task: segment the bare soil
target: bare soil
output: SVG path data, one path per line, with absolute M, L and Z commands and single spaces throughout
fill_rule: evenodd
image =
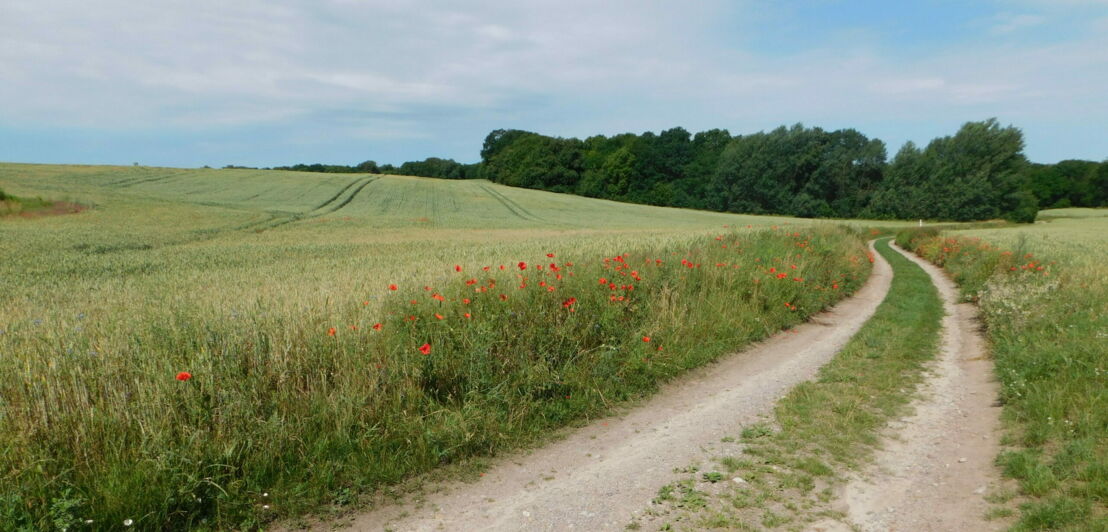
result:
M 770 413 L 775 402 L 797 384 L 814 377 L 819 367 L 831 359 L 872 315 L 889 290 L 892 275 L 890 266 L 877 254 L 871 278 L 855 295 L 801 325 L 667 384 L 657 395 L 618 416 L 596 421 L 569 434 L 566 438 L 527 453 L 501 458 L 476 483 L 456 481 L 426 489 L 431 493 L 421 500 L 387 505 L 334 522 L 316 524 L 318 530 L 347 525 L 354 530 L 620 530 L 648 506 L 660 487 L 678 478 L 675 469 L 712 458 L 723 437 L 737 436 L 743 427 Z

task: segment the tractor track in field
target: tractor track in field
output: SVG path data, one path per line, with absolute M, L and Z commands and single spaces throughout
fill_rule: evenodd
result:
M 147 176 L 135 178 L 128 178 L 106 183 L 105 186 L 124 188 L 138 185 L 168 180 L 182 175 L 186 175 L 189 172 L 176 172 L 172 173 L 161 175 L 151 177 Z
M 984 531 L 1005 529 L 1010 524 L 1002 520 L 986 521 L 985 516 L 989 506 L 985 496 L 1003 486 L 999 472 L 993 462 L 1000 449 L 1000 426 L 999 385 L 995 380 L 992 360 L 987 356 L 976 308 L 972 303 L 958 303 L 958 288 L 941 269 L 912 254 L 892 247 L 920 266 L 930 275 L 942 298 L 945 312 L 941 349 L 921 389 L 923 394 L 911 403 L 914 413 L 891 424 L 882 449 L 876 453 L 874 465 L 851 479 L 839 492 L 839 507 L 856 530 L 868 531 Z M 828 521 L 814 525 L 813 530 L 851 530 L 842 523 Z
M 350 204 L 365 187 L 379 179 L 378 177 L 369 177 L 352 181 L 333 196 L 309 211 L 287 216 L 282 219 L 278 216 L 270 220 L 260 222 L 255 230 L 262 231 L 272 229 L 295 222 L 316 218 L 336 212 Z M 335 204 L 347 191 L 351 191 L 347 197 Z M 264 224 L 276 220 L 278 220 L 268 225 Z
M 498 192 L 484 185 L 481 185 L 482 190 L 500 203 L 515 216 L 523 220 L 530 221 L 542 221 L 542 219 L 531 213 L 517 203 Z
M 714 445 L 771 412 L 775 403 L 795 385 L 809 379 L 849 341 L 875 311 L 889 290 L 893 271 L 878 253 L 872 275 L 857 293 L 800 325 L 694 371 L 663 386 L 653 397 L 612 417 L 597 420 L 582 428 L 569 430 L 565 438 L 529 452 L 510 454 L 495 460 L 487 473 L 475 482 L 452 481 L 427 487 L 424 493 L 399 503 L 387 502 L 372 510 L 335 522 L 315 523 L 317 530 L 346 525 L 351 530 L 621 530 L 648 505 L 660 487 L 675 479 L 674 469 L 711 457 Z

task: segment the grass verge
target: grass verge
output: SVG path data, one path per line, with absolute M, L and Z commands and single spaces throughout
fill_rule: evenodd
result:
M 997 459 L 1005 475 L 1018 480 L 1022 502 L 1016 530 L 1108 530 L 1108 320 L 1108 271 L 1102 262 L 1085 255 L 1067 265 L 1065 248 L 1057 247 L 1058 257 L 1038 257 L 1026 250 L 1024 240 L 1016 240 L 1012 248 L 1004 249 L 978 238 L 947 236 L 934 231 L 911 231 L 898 234 L 898 241 L 951 273 L 966 299 L 979 302 L 1002 388 L 1008 447 Z
M 831 514 L 828 510 L 835 486 L 844 480 L 841 470 L 851 469 L 868 460 L 890 418 L 903 413 L 922 377 L 924 364 L 935 357 L 939 345 L 943 303 L 927 272 L 890 248 L 886 238 L 876 243 L 876 248 L 891 264 L 894 274 L 890 291 L 871 319 L 819 373 L 816 379 L 796 386 L 776 405 L 772 422 L 746 427 L 732 445 L 736 452 L 690 468 L 685 479 L 663 488 L 647 517 L 663 528 L 804 529 L 804 525 Z
M 280 516 L 297 515 L 324 505 L 349 505 L 363 493 L 437 467 L 535 442 L 556 427 L 606 411 L 616 402 L 649 394 L 661 381 L 801 321 L 859 287 L 871 265 L 860 237 L 843 229 L 803 231 L 774 230 L 703 237 L 661 247 L 615 250 L 607 257 L 583 257 L 559 250 L 502 266 L 459 263 L 439 286 L 410 286 L 382 280 L 374 294 L 348 295 L 336 317 L 284 313 L 260 303 L 255 312 L 221 317 L 178 310 L 165 319 L 139 322 L 118 351 L 105 352 L 95 338 L 76 345 L 70 337 L 55 345 L 39 339 L 20 345 L 25 356 L 0 358 L 0 417 L 6 429 L 0 434 L 0 521 L 15 529 L 115 528 L 125 523 L 145 529 L 252 529 Z M 368 306 L 373 295 L 386 299 L 380 306 Z

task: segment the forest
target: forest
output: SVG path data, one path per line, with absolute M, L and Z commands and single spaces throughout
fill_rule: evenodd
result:
M 849 128 L 831 131 L 799 124 L 746 135 L 732 135 L 725 128 L 692 133 L 678 126 L 658 133 L 598 135 L 583 139 L 554 137 L 516 129 L 495 129 L 483 140 L 480 163 L 464 164 L 450 159 L 430 158 L 394 166 L 367 161 L 356 166 L 298 165 L 276 169 L 325 172 L 367 172 L 457 179 L 482 178 L 507 185 L 627 202 L 728 212 L 833 218 L 914 219 L 966 221 L 1002 218 L 1016 222 L 1033 222 L 1040 208 L 1108 206 L 1108 162 L 1068 160 L 1053 164 L 1036 164 L 1026 160 L 1022 131 L 990 119 L 965 123 L 955 134 L 933 139 L 924 148 L 908 141 L 889 161 L 886 143 Z

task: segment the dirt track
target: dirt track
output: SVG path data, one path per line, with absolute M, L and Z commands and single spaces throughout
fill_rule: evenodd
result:
M 888 291 L 892 275 L 890 267 L 879 255 L 871 277 L 859 292 L 813 320 L 691 374 L 663 388 L 655 397 L 621 416 L 599 420 L 570 434 L 567 438 L 525 454 L 502 458 L 475 484 L 456 482 L 427 497 L 423 504 L 401 504 L 385 506 L 332 525 L 348 525 L 354 530 L 619 530 L 629 523 L 636 512 L 647 506 L 659 487 L 674 479 L 674 469 L 710 457 L 723 436 L 736 436 L 743 427 L 769 412 L 776 401 L 795 385 L 809 378 L 844 345 L 871 316 Z
M 984 343 L 976 316 L 976 306 L 958 302 L 957 288 L 942 270 L 910 254 L 896 249 L 928 271 L 943 298 L 945 313 L 941 351 L 923 387 L 923 395 L 911 404 L 915 413 L 893 424 L 883 450 L 877 454 L 874 467 L 849 482 L 841 494 L 842 508 L 851 524 L 864 531 L 982 531 L 1003 529 L 1007 523 L 983 519 L 989 505 L 983 497 L 1000 483 L 999 473 L 993 464 L 999 445 L 999 408 L 996 404 L 998 385 L 993 377 L 992 362 L 985 354 Z M 827 522 L 814 526 L 814 530 L 849 530 L 840 524 Z

